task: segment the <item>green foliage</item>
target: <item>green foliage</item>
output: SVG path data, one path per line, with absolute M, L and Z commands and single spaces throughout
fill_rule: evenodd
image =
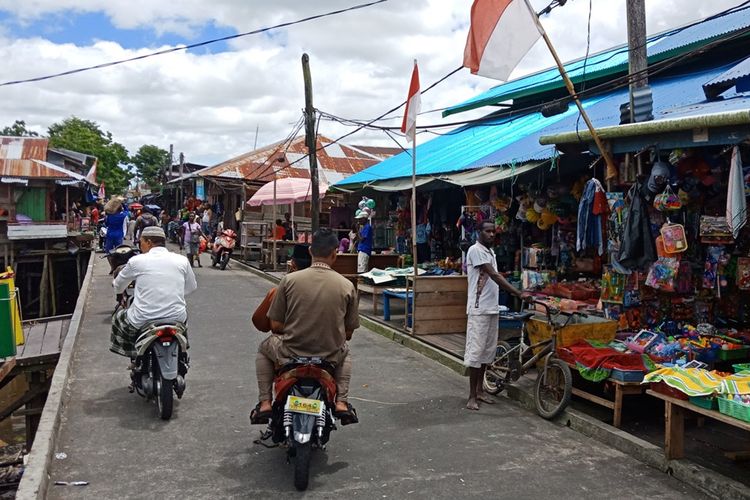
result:
M 161 170 L 170 164 L 169 152 L 154 145 L 142 145 L 133 157 L 132 155 L 131 161 L 142 180 L 155 192 L 160 190 L 161 181 L 160 176 Z
M 113 140 L 112 135 L 109 131 L 103 132 L 96 122 L 71 116 L 61 122 L 51 125 L 48 130 L 50 141 L 50 147 L 63 148 L 98 157 L 97 182 L 105 182 L 107 194 L 123 194 L 127 188 L 128 182 L 133 175 L 120 166 L 129 163 L 129 155 L 125 147 Z
M 24 120 L 15 120 L 12 126 L 7 126 L 0 130 L 0 135 L 5 136 L 30 137 L 38 137 L 38 133 L 27 129 L 26 125 Z

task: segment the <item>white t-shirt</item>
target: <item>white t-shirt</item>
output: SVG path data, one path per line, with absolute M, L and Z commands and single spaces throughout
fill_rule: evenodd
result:
M 492 280 L 488 275 L 481 271 L 481 265 L 489 263 L 496 272 L 497 270 L 497 261 L 493 250 L 486 247 L 477 241 L 467 252 L 466 259 L 468 280 L 467 315 L 474 315 L 498 314 L 499 292 L 499 285 Z M 485 282 L 484 286 L 480 294 L 477 294 L 480 279 Z

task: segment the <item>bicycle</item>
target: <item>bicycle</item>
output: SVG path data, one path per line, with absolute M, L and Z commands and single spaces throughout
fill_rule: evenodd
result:
M 539 369 L 534 390 L 534 399 L 537 413 L 545 419 L 554 419 L 569 405 L 572 394 L 572 376 L 569 366 L 557 357 L 557 343 L 558 335 L 570 322 L 575 316 L 586 317 L 585 314 L 577 312 L 569 313 L 550 308 L 547 304 L 535 301 L 534 304 L 544 307 L 548 323 L 552 329 L 550 338 L 531 345 L 526 344 L 525 339 L 528 334 L 526 324 L 536 313 L 529 311 L 513 317 L 523 322 L 519 345 L 513 347 L 503 340 L 498 343 L 496 359 L 486 369 L 483 381 L 483 387 L 486 392 L 493 395 L 499 394 L 509 384 L 516 381 L 525 374 L 540 360 L 544 358 L 544 367 Z M 534 349 L 538 349 L 536 353 L 524 362 L 524 358 Z M 552 317 L 557 318 L 564 315 L 567 319 L 561 324 Z

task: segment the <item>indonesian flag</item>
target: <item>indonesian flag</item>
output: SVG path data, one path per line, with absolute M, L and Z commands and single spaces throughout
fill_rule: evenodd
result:
M 94 163 L 88 172 L 86 176 L 86 180 L 90 183 L 92 184 L 96 184 L 97 166 L 97 161 L 94 161 Z
M 507 81 L 513 70 L 544 32 L 536 14 L 526 0 L 474 0 L 471 10 L 471 23 L 465 49 L 463 66 L 471 69 L 471 73 L 490 78 Z
M 416 129 L 416 120 L 421 108 L 421 101 L 419 77 L 418 66 L 415 59 L 414 67 L 409 88 L 405 111 L 401 128 L 401 132 L 405 134 L 408 141 L 415 141 Z
M 101 201 L 102 200 L 105 198 L 105 184 L 103 181 L 100 185 L 98 193 L 98 197 Z

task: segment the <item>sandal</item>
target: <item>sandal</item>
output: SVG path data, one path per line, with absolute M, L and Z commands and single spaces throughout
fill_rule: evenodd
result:
M 357 413 L 355 409 L 351 404 L 347 402 L 347 412 L 338 412 L 334 411 L 334 416 L 339 419 L 342 426 L 348 425 L 350 424 L 359 423 Z
M 269 419 L 272 415 L 272 411 L 260 412 L 260 402 L 253 409 L 250 414 L 250 418 L 251 424 L 267 424 Z

